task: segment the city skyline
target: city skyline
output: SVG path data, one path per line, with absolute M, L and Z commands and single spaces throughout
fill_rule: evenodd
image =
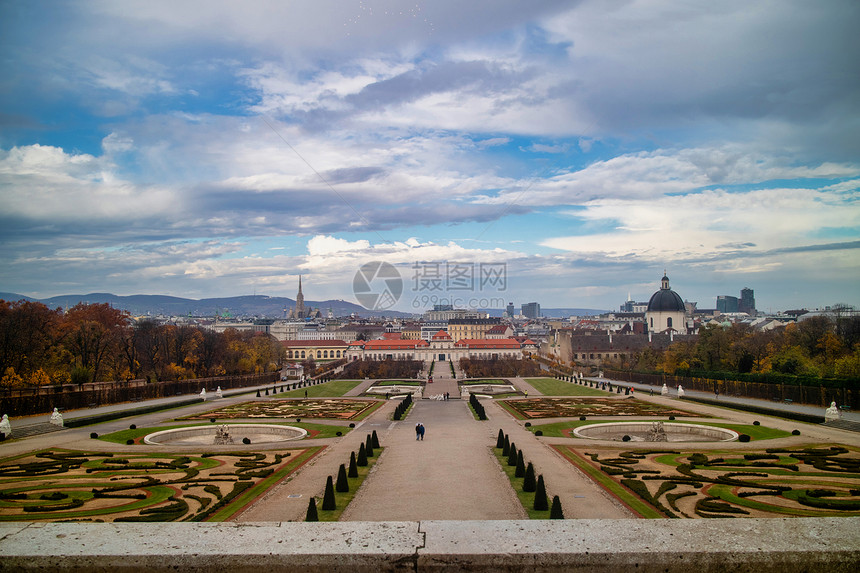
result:
M 543 308 L 578 307 L 614 310 L 626 299 L 647 300 L 666 268 L 674 291 L 703 308 L 715 308 L 717 297 L 753 288 L 759 311 L 860 303 L 855 285 L 860 274 L 860 78 L 856 73 L 860 4 L 846 0 L 818 4 L 796 1 L 706 3 L 562 1 L 472 3 L 323 0 L 241 6 L 216 2 L 81 3 L 9 2 L 0 5 L 0 43 L 6 56 L 0 86 L 0 290 L 39 298 L 96 292 L 168 295 L 195 299 L 246 295 L 295 296 L 299 274 L 309 298 L 356 300 L 351 291 L 354 273 L 367 262 L 386 261 L 398 268 L 406 288 L 393 310 L 412 312 L 414 268 L 429 262 L 505 266 L 504 289 L 444 291 L 441 296 L 496 297 L 519 305 L 536 300 Z

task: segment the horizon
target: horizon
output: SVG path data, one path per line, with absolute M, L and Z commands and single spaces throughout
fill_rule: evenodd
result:
M 663 0 L 628 3 L 499 0 L 490 6 L 448 1 L 428 2 L 306 0 L 245 6 L 196 1 L 131 4 L 96 2 L 65 4 L 36 0 L 0 4 L 0 39 L 6 59 L 0 85 L 0 290 L 42 299 L 74 292 L 149 293 L 201 300 L 266 290 L 273 296 L 294 297 L 300 274 L 314 300 L 355 300 L 359 269 L 382 260 L 392 265 L 402 278 L 401 290 L 372 301 L 402 312 L 441 301 L 538 303 L 545 308 L 617 309 L 628 297 L 646 301 L 667 271 L 673 291 L 704 308 L 715 308 L 716 297 L 752 288 L 759 310 L 860 305 L 856 285 L 860 272 L 860 77 L 856 72 L 860 2 L 847 0 L 813 4 L 800 0 L 679 4 Z M 385 291 L 375 273 L 368 281 L 373 295 Z
M 295 302 L 295 298 L 284 295 L 273 295 L 261 293 L 256 293 L 241 295 L 217 296 L 198 298 L 194 298 L 171 295 L 138 293 L 125 295 L 101 291 L 96 291 L 84 293 L 71 293 L 42 297 L 35 297 L 21 293 L 10 293 L 0 291 L 0 299 L 7 294 L 29 298 L 37 301 L 52 300 L 65 297 L 83 297 L 97 295 L 106 295 L 121 298 L 128 298 L 140 296 L 147 297 L 166 297 L 197 302 L 208 300 L 239 298 L 251 298 L 262 297 L 268 299 L 284 298 Z M 342 302 L 364 308 L 366 312 L 395 312 L 403 314 L 419 315 L 433 310 L 432 306 L 418 310 L 400 310 L 396 306 L 380 310 L 369 309 L 362 307 L 361 303 L 347 298 L 335 298 L 322 299 L 305 299 L 306 303 Z M 756 311 L 760 313 L 773 314 L 797 310 L 804 310 L 808 312 L 822 312 L 844 305 L 855 308 L 857 306 L 842 302 L 813 306 L 801 306 L 788 308 L 770 309 L 758 308 L 758 302 Z M 618 309 L 619 305 L 614 308 L 604 308 L 588 307 L 580 305 L 545 305 L 537 301 L 529 301 L 536 302 L 540 305 L 542 318 L 557 318 L 544 315 L 544 311 L 559 310 L 571 310 L 598 311 L 602 314 L 623 312 Z M 491 311 L 505 312 L 506 307 L 465 308 L 454 307 L 460 310 Z M 716 310 L 716 306 L 703 306 L 697 303 L 697 310 Z M 514 304 L 517 314 L 521 313 L 521 306 L 528 303 Z M 635 302 L 647 303 L 647 300 L 639 300 Z M 7 299 L 10 303 L 15 301 Z

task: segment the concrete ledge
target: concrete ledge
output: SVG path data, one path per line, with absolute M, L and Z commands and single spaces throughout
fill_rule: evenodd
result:
M 0 569 L 71 571 L 207 571 L 224 568 L 233 573 L 268 571 L 347 571 L 351 573 L 393 571 L 541 571 L 699 573 L 747 571 L 761 573 L 796 571 L 854 572 L 860 570 L 860 518 L 791 518 L 779 519 L 498 521 L 464 521 L 218 524 L 214 523 L 109 524 L 73 523 L 0 523 Z

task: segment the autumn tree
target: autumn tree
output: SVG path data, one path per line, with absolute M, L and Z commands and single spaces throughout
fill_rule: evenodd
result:
M 63 344 L 72 355 L 75 365 L 90 372 L 90 381 L 96 381 L 100 379 L 105 361 L 115 355 L 122 330 L 130 319 L 128 313 L 114 308 L 107 303 L 91 304 L 81 303 L 67 310 L 63 318 Z
M 25 380 L 30 379 L 32 374 L 38 370 L 50 371 L 58 367 L 57 360 L 60 353 L 56 346 L 60 316 L 58 311 L 50 309 L 42 303 L 21 300 L 17 302 L 0 301 L 0 373 L 5 373 L 9 367 L 20 377 Z

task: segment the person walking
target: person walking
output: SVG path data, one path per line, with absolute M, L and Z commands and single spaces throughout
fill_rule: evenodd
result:
M 423 424 L 419 423 L 418 428 L 418 434 L 421 441 L 423 441 L 425 432 L 425 428 Z
M 420 423 L 416 423 L 415 432 L 416 430 L 416 441 L 418 441 L 420 439 L 421 435 L 421 425 Z

